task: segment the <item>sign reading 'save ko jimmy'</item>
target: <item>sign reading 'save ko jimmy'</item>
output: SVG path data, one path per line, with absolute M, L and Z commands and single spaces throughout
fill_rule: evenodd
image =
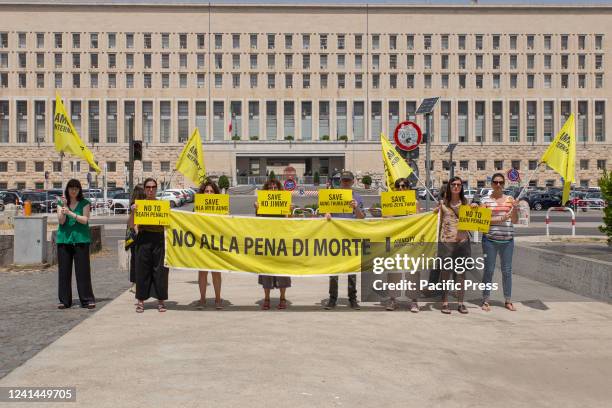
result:
M 134 216 L 134 223 L 138 225 L 169 225 L 170 207 L 170 202 L 163 200 L 136 200 L 136 210 Z
M 258 204 L 257 215 L 291 215 L 291 191 L 265 190 L 257 191 L 257 202 Z

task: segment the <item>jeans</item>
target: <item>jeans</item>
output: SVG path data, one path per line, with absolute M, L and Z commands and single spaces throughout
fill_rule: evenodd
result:
M 492 282 L 496 262 L 497 254 L 499 253 L 501 263 L 502 281 L 503 291 L 505 300 L 509 302 L 511 300 L 512 284 L 512 261 L 514 245 L 514 240 L 503 242 L 496 242 L 489 239 L 485 236 L 482 237 L 482 246 L 485 257 L 485 262 L 483 276 L 483 283 L 488 284 Z M 490 295 L 490 288 L 483 290 L 483 300 L 488 302 Z

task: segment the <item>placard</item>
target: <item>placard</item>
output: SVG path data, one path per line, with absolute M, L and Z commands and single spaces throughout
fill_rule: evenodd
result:
M 265 190 L 257 191 L 257 199 L 258 207 L 257 214 L 262 215 L 291 215 L 291 191 Z
M 490 208 L 480 207 L 475 207 L 473 208 L 467 205 L 461 205 L 459 209 L 459 215 L 458 230 L 471 231 L 478 231 L 486 234 L 489 231 L 491 219 L 492 211 Z
M 323 189 L 319 191 L 319 200 L 318 205 L 320 214 L 331 213 L 353 213 L 353 209 L 350 204 L 353 199 L 352 189 Z
M 216 214 L 227 215 L 229 214 L 229 194 L 195 194 L 194 205 L 194 211 L 200 213 Z
M 134 223 L 137 225 L 169 225 L 170 207 L 170 202 L 166 200 L 136 200 L 136 210 L 134 214 Z
M 414 190 L 409 190 L 405 191 L 399 191 L 381 192 L 381 208 L 383 217 L 388 216 L 399 216 L 413 214 L 417 213 L 417 205 L 416 194 Z

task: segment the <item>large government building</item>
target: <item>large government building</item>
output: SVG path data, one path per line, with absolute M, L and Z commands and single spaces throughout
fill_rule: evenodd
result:
M 344 168 L 379 179 L 382 172 L 380 134 L 390 135 L 401 120 L 414 120 L 424 128 L 424 116 L 414 114 L 423 97 L 441 97 L 433 112 L 431 144 L 433 184 L 438 185 L 448 176 L 448 144 L 457 143 L 453 156 L 455 173 L 467 179 L 472 187 L 484 186 L 492 173 L 517 168 L 525 178 L 569 115 L 575 113 L 577 138 L 577 185 L 594 186 L 603 169 L 612 167 L 612 133 L 606 132 L 612 122 L 612 80 L 608 69 L 612 63 L 612 5 L 486 5 L 465 3 L 460 5 L 217 4 L 193 0 L 81 0 L 16 1 L 0 0 L 0 189 L 59 187 L 62 179 L 76 174 L 85 182 L 88 170 L 85 162 L 61 157 L 54 149 L 52 128 L 56 91 L 61 95 L 77 130 L 106 172 L 109 186 L 125 185 L 129 137 L 143 141 L 143 161 L 135 164 L 136 179 L 151 176 L 168 181 L 181 147 L 196 126 L 202 135 L 207 171 L 213 175 L 227 174 L 235 184 L 259 182 L 270 171 L 281 172 L 288 166 L 294 167 L 300 180 L 307 183 L 317 171 L 322 177 Z M 535 186 L 562 185 L 559 176 L 546 168 L 531 181 Z M 423 176 L 425 149 L 422 145 L 416 164 Z M 92 183 L 101 183 L 101 176 L 93 174 Z

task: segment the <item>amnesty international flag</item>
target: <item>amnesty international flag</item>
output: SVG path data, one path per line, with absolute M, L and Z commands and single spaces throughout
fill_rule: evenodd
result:
M 85 145 L 76 131 L 67 113 L 59 95 L 60 94 L 56 94 L 56 106 L 54 120 L 54 131 L 55 147 L 58 152 L 66 152 L 78 157 L 85 159 L 91 167 L 98 173 L 101 171 L 95 161 L 92 153 Z
M 382 153 L 384 165 L 387 185 L 389 190 L 393 189 L 394 184 L 397 179 L 410 176 L 413 170 L 397 152 L 386 137 L 381 132 L 381 139 Z
M 203 182 L 205 175 L 205 170 L 201 139 L 199 129 L 196 128 L 180 155 L 175 168 L 186 177 L 193 181 L 197 185 Z
M 542 157 L 541 162 L 545 163 L 563 177 L 564 183 L 562 202 L 562 206 L 568 201 L 571 183 L 575 181 L 575 164 L 576 148 L 575 125 L 574 115 L 572 113 L 555 138 L 549 146 Z

